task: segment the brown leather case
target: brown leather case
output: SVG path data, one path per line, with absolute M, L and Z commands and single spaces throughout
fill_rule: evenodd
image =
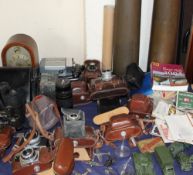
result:
M 7 42 L 5 47 L 3 49 L 1 54 L 2 58 L 2 62 L 3 66 L 7 66 L 6 58 L 4 57 L 6 57 L 6 53 L 9 48 L 13 46 L 21 46 L 27 49 L 29 52 L 32 59 L 31 58 L 32 62 L 32 67 L 37 67 L 39 66 L 39 62 L 38 49 L 37 45 L 34 39 L 31 37 L 27 35 L 23 34 L 16 34 L 12 36 L 11 36 Z
M 136 94 L 134 95 L 133 95 L 131 99 L 128 103 L 128 107 L 130 111 L 130 113 L 138 114 L 141 117 L 150 117 L 153 109 L 153 104 L 152 100 L 148 97 L 142 94 Z
M 71 139 L 67 138 L 62 138 L 59 145 L 56 153 L 55 156 L 53 167 L 54 171 L 56 174 L 57 175 L 70 175 L 72 171 L 74 166 L 73 149 L 73 144 Z
M 153 61 L 163 63 L 175 63 L 177 43 L 178 32 L 180 15 L 180 8 L 181 4 L 180 0 L 156 0 L 154 3 L 154 8 L 152 26 L 151 41 L 150 46 L 149 59 L 149 63 Z
M 139 122 L 135 119 L 135 115 L 125 114 L 119 114 L 121 115 L 113 116 L 110 120 L 110 122 L 106 124 L 104 135 L 105 139 L 110 142 L 118 140 L 129 139 L 129 138 L 139 136 L 142 132 L 142 130 L 138 123 Z M 121 132 L 124 131 L 126 132 L 126 136 L 124 138 L 121 136 Z
M 82 148 L 80 147 L 87 148 L 93 148 L 95 145 L 97 141 L 97 137 L 95 133 L 94 128 L 89 126 L 85 126 L 85 129 L 86 133 L 85 137 L 76 138 L 72 138 L 74 143 L 75 143 L 75 147 L 77 147 Z
M 141 6 L 141 0 L 118 0 L 116 1 L 115 10 L 115 20 L 114 47 L 113 68 L 114 73 L 117 75 L 121 76 L 125 74 L 126 69 L 127 65 L 134 62 L 138 64 L 139 56 L 139 50 L 140 32 L 140 28 Z
M 127 85 L 124 79 L 121 78 L 115 75 L 114 75 L 111 80 L 107 81 L 102 80 L 101 78 L 96 79 L 92 79 L 89 85 L 89 89 L 91 93 L 90 96 L 91 99 L 94 100 L 102 99 L 107 98 L 123 96 L 128 94 L 128 90 Z
M 19 160 L 15 158 L 12 164 L 12 171 L 13 175 L 30 175 L 34 174 L 50 169 L 52 166 L 53 155 L 52 152 L 49 151 L 47 147 L 42 147 L 40 150 L 39 161 L 34 163 L 28 164 L 27 166 L 23 166 L 21 165 Z
M 13 131 L 14 130 L 10 127 L 7 127 L 3 128 L 0 132 L 0 156 L 2 152 L 3 153 L 7 147 L 11 144 L 11 138 Z
M 81 81 L 77 80 L 79 81 L 72 81 L 71 84 L 73 95 L 73 104 L 75 105 L 87 103 L 90 101 L 90 95 L 87 84 L 85 81 Z
M 88 82 L 92 79 L 94 79 L 101 76 L 100 61 L 96 60 L 87 60 L 84 62 L 84 66 L 85 68 L 81 75 L 84 81 Z

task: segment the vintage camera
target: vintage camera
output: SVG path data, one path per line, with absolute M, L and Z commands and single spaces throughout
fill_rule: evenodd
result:
M 72 57 L 72 62 L 71 66 L 67 66 L 67 58 L 42 58 L 40 62 L 40 73 L 45 73 L 54 74 L 59 76 L 68 78 L 74 80 L 80 79 L 79 78 L 79 77 L 83 69 L 83 66 L 75 63 L 74 59 Z
M 104 71 L 106 72 L 102 72 L 102 77 L 96 78 L 97 79 L 92 79 L 88 85 L 90 93 L 91 93 L 90 96 L 91 100 L 97 100 L 106 98 L 110 98 L 124 96 L 128 94 L 128 90 L 127 85 L 124 79 L 119 77 L 115 75 L 114 74 L 113 76 L 111 71 Z
M 52 157 L 53 155 L 49 148 L 45 147 L 40 147 L 39 149 L 35 149 L 32 147 L 28 147 L 26 148 L 14 157 L 14 159 L 12 163 L 12 171 L 13 175 L 19 175 L 23 174 L 28 175 L 34 174 L 50 169 L 52 166 Z
M 86 60 L 84 63 L 84 71 L 82 73 L 82 79 L 87 82 L 88 82 L 92 79 L 96 79 L 96 78 L 101 76 L 100 61 L 96 60 Z
M 71 96 L 66 102 L 66 94 L 65 96 L 62 100 L 57 97 L 60 97 L 56 94 L 58 94 L 62 91 L 65 93 L 64 90 L 66 85 L 68 84 L 66 79 L 68 79 L 71 81 L 78 80 L 83 69 L 83 66 L 75 63 L 73 58 L 72 61 L 72 66 L 67 66 L 67 59 L 65 58 L 54 58 L 56 59 L 50 58 L 43 58 L 40 63 L 40 71 L 41 75 L 40 80 L 40 94 L 42 94 L 54 99 L 58 98 L 59 104 L 61 104 L 61 108 L 64 104 L 64 107 L 68 107 L 68 103 L 69 105 L 70 103 L 72 108 L 72 100 Z M 64 89 L 63 90 L 60 88 L 64 87 Z M 68 91 L 69 93 L 68 95 L 72 93 Z M 56 92 L 56 91 L 60 91 L 60 92 Z
M 11 88 L 8 82 L 0 82 L 0 124 L 3 125 L 10 125 L 16 128 L 16 129 L 20 129 L 22 127 L 21 124 L 24 121 L 25 117 L 25 102 L 26 104 L 25 97 L 25 92 L 21 90 L 23 89 L 17 90 L 15 90 Z
M 66 109 L 62 108 L 61 110 L 63 115 L 64 131 L 64 135 L 67 137 L 73 138 L 77 138 L 84 137 L 85 135 L 85 114 L 82 110 L 74 109 Z
M 49 143 L 47 139 L 43 138 L 39 133 L 40 132 L 36 131 L 34 136 L 30 141 L 28 145 L 20 152 L 14 156 L 12 164 L 13 174 L 15 175 L 24 174 L 28 175 L 35 174 L 40 172 L 51 168 L 52 164 L 53 156 L 53 152 Z M 24 141 L 29 137 L 31 130 L 30 130 L 25 133 L 24 134 L 23 141 Z

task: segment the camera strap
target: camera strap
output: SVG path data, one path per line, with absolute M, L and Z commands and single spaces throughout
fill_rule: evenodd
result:
M 10 153 L 3 158 L 2 161 L 5 163 L 11 160 L 11 159 L 14 155 L 18 153 L 22 150 L 23 150 L 25 146 L 29 144 L 30 140 L 31 141 L 35 134 L 35 125 L 34 123 L 32 131 L 31 131 L 29 136 L 24 142 L 23 137 L 19 137 L 12 149 Z
M 27 117 L 31 117 L 34 123 L 35 124 L 42 135 L 49 140 L 53 141 L 54 139 L 53 134 L 50 133 L 43 128 L 39 119 L 39 116 L 37 112 L 33 110 L 32 106 L 30 104 L 26 104 L 26 109 L 28 113 Z

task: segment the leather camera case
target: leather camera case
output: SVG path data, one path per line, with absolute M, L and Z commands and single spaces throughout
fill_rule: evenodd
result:
M 82 75 L 81 75 L 84 81 L 88 82 L 92 79 L 94 79 L 101 76 L 100 61 L 96 60 L 86 60 L 84 63 L 84 67 L 85 67 L 84 71 L 82 73 Z
M 93 128 L 89 126 L 85 126 L 85 129 L 86 133 L 85 137 L 75 138 L 73 138 L 73 140 L 75 147 L 89 148 L 93 148 L 95 146 L 97 139 L 97 137 L 95 133 L 94 128 Z
M 1 156 L 3 155 L 5 150 L 7 149 L 5 148 L 8 148 L 11 143 L 11 138 L 13 131 L 14 130 L 10 127 L 4 127 L 0 132 L 0 156 Z
M 12 171 L 13 175 L 23 175 L 21 174 L 29 175 L 36 174 L 43 171 L 50 169 L 52 167 L 53 153 L 46 147 L 41 147 L 39 151 L 39 160 L 36 162 L 28 164 L 29 165 L 22 166 L 18 157 L 15 156 L 12 163 Z
M 130 111 L 130 113 L 138 114 L 141 118 L 148 117 L 150 117 L 153 109 L 153 101 L 148 97 L 142 94 L 135 94 L 135 96 L 134 94 L 128 104 L 128 107 Z
M 54 161 L 53 165 L 53 169 L 56 175 L 70 175 L 73 170 L 74 164 L 73 147 L 73 143 L 71 139 L 67 138 L 63 138 L 61 139 L 56 152 Z
M 118 114 L 120 115 L 113 116 L 108 123 L 105 124 L 105 127 L 104 136 L 106 140 L 112 142 L 118 140 L 128 139 L 132 137 L 136 137 L 142 134 L 142 130 L 138 122 L 135 118 L 136 118 L 135 115 L 127 114 Z M 126 134 L 124 138 L 121 136 L 121 132 L 123 132 L 124 130 Z
M 87 84 L 85 81 L 72 81 L 71 83 L 73 98 L 73 104 L 75 105 L 88 103 L 90 100 L 90 95 Z
M 100 99 L 109 98 L 115 97 L 124 96 L 128 94 L 128 90 L 127 85 L 124 79 L 121 78 L 115 75 L 111 77 L 113 78 L 107 81 L 102 80 L 102 78 L 92 79 L 90 83 L 89 82 L 89 87 L 90 93 L 91 91 L 90 97 L 92 100 L 96 100 Z

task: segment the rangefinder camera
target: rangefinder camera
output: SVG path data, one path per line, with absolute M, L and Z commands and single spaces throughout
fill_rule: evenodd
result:
M 48 140 L 41 136 L 38 131 L 36 131 L 33 137 L 30 141 L 28 145 L 20 152 L 14 156 L 12 164 L 12 171 L 14 175 L 26 174 L 27 175 L 35 174 L 51 168 L 52 164 L 53 156 L 53 152 L 50 145 Z M 31 130 L 30 130 L 25 133 L 24 134 L 23 140 L 25 141 L 30 135 Z

